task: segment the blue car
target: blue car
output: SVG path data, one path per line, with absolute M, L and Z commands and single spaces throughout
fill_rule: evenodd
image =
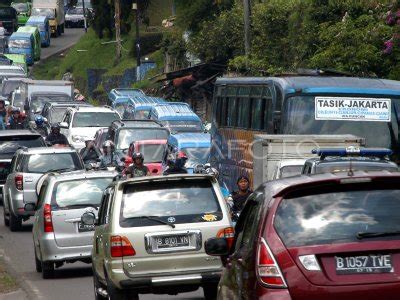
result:
M 193 173 L 194 168 L 198 165 L 203 165 L 207 163 L 209 159 L 211 146 L 211 137 L 209 133 L 200 132 L 190 133 L 185 133 L 171 134 L 168 140 L 168 153 L 175 153 L 181 151 L 185 153 L 188 158 L 186 165 L 189 173 Z
M 29 65 L 33 65 L 34 63 L 34 38 L 32 34 L 30 33 L 19 32 L 15 32 L 10 36 L 8 44 L 9 52 L 11 54 L 25 54 L 27 63 Z
M 161 98 L 148 96 L 137 96 L 130 98 L 130 100 L 127 108 L 123 116 L 124 119 L 139 120 L 144 119 L 148 119 L 151 109 L 156 105 L 160 104 L 165 103 L 165 100 Z
M 114 101 L 119 98 L 122 97 L 128 98 L 127 97 L 143 96 L 145 95 L 143 91 L 139 89 L 131 88 L 115 88 L 110 91 L 108 95 L 108 105 L 112 106 Z
M 199 116 L 195 113 L 193 111 L 187 103 L 179 102 L 168 102 L 156 105 L 152 108 L 150 112 L 149 119 L 157 121 L 165 127 L 169 129 L 172 134 L 186 132 L 203 132 L 204 128 L 201 120 Z
M 26 26 L 34 26 L 38 27 L 40 33 L 41 45 L 43 47 L 49 47 L 50 45 L 50 41 L 51 31 L 48 17 L 44 16 L 31 16 L 28 20 L 26 24 Z

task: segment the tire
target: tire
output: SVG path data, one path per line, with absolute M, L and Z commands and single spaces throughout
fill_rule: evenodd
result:
M 42 264 L 40 260 L 38 259 L 37 254 L 36 248 L 34 245 L 35 264 L 35 266 L 36 272 L 41 273 L 42 271 Z
M 94 268 L 93 270 L 93 284 L 94 288 L 95 300 L 105 300 L 106 298 L 97 293 L 97 289 L 103 287 L 104 289 L 104 287 L 100 282 L 96 274 Z
M 3 207 L 3 213 L 4 223 L 6 227 L 9 227 L 10 223 L 9 221 L 9 217 L 7 217 L 5 209 L 5 207 Z
M 128 290 L 123 290 L 116 288 L 108 278 L 107 279 L 107 292 L 110 300 L 138 300 L 139 298 L 138 294 L 136 293 L 134 293 Z
M 204 298 L 207 300 L 216 300 L 217 298 L 218 288 L 218 284 L 205 284 L 203 287 Z
M 10 210 L 9 217 L 9 223 L 10 231 L 12 232 L 16 232 L 21 230 L 22 226 L 22 218 L 14 215 Z
M 42 274 L 42 278 L 45 279 L 50 279 L 54 278 L 54 263 L 52 262 L 41 262 Z

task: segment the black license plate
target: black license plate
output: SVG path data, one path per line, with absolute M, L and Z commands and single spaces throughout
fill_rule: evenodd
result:
M 385 255 L 373 255 L 357 256 L 339 257 L 335 257 L 336 265 L 336 273 L 341 275 L 352 274 L 357 274 L 380 273 L 388 273 L 393 272 L 392 259 L 391 254 Z
M 78 232 L 85 232 L 94 231 L 95 227 L 95 225 L 88 225 L 81 223 L 79 223 L 78 226 Z
M 159 249 L 178 248 L 182 247 L 186 247 L 190 246 L 190 240 L 189 235 L 175 235 L 171 236 L 164 236 L 156 237 L 154 238 L 156 243 L 155 244 L 158 250 Z

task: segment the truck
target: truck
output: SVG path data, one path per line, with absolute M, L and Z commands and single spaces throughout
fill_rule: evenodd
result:
M 31 16 L 48 16 L 50 24 L 51 32 L 54 37 L 57 37 L 64 33 L 65 24 L 65 20 L 64 5 L 63 0 L 33 0 L 32 5 L 32 11 Z
M 263 135 L 256 135 L 252 146 L 253 160 L 253 188 L 255 189 L 264 182 L 289 176 L 300 175 L 305 161 L 310 158 L 317 157 L 311 150 L 318 148 L 343 148 L 351 146 L 359 147 L 365 145 L 365 139 L 352 135 Z

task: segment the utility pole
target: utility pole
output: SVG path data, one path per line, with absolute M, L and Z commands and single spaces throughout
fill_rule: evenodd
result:
M 250 0 L 243 0 L 244 16 L 244 38 L 245 54 L 247 58 L 249 57 L 251 48 L 251 42 L 250 29 L 251 25 L 250 21 L 251 11 L 251 5 Z
M 116 55 L 117 61 L 118 63 L 121 57 L 121 44 L 120 25 L 120 0 L 115 0 L 114 4 L 115 8 L 115 23 L 116 41 Z
M 85 1 L 83 0 L 82 1 L 83 14 L 84 18 L 84 29 L 87 34 L 87 17 L 85 7 Z
M 137 71 L 137 81 L 141 80 L 140 75 L 141 58 L 140 49 L 140 30 L 139 14 L 138 0 L 135 1 L 137 2 L 132 4 L 132 9 L 136 11 L 136 38 L 135 45 L 136 49 Z

